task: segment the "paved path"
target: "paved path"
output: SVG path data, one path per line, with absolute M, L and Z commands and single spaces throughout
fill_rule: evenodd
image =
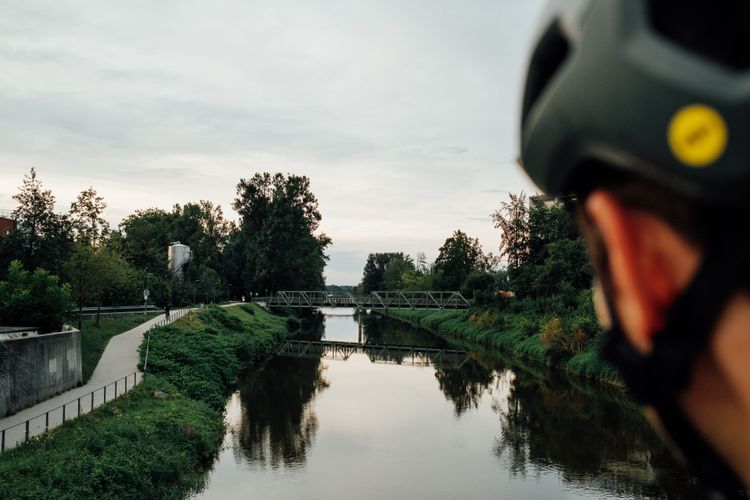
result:
M 164 319 L 164 315 L 160 315 L 128 331 L 111 338 L 94 372 L 86 385 L 72 389 L 52 398 L 45 400 L 14 415 L 0 419 L 0 429 L 4 429 L 20 424 L 33 417 L 58 408 L 65 404 L 101 388 L 137 371 L 137 367 L 139 360 L 138 348 L 143 340 L 143 334 L 150 328 Z M 21 424 L 13 433 L 13 437 L 7 436 L 6 447 L 12 446 L 16 434 L 25 430 Z M 34 420 L 34 426 L 46 425 L 43 418 Z M 107 401 L 114 395 L 114 386 L 110 386 Z M 99 392 L 96 401 L 97 406 L 103 398 L 103 391 Z M 179 311 L 172 311 L 171 320 L 176 319 Z M 77 404 L 66 409 L 75 413 L 77 409 Z M 63 412 L 59 411 L 60 415 L 54 418 L 59 421 Z M 128 387 L 132 386 L 132 376 L 128 382 Z M 35 435 L 37 429 L 31 429 L 31 435 Z M 120 382 L 120 386 L 124 389 L 124 383 Z M 118 394 L 124 392 L 118 389 Z M 84 412 L 89 407 L 84 407 Z

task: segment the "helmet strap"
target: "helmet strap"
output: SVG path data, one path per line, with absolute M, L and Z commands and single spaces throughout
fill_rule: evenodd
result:
M 675 300 L 668 314 L 665 326 L 653 336 L 653 350 L 645 356 L 636 350 L 624 334 L 616 310 L 611 304 L 612 297 L 608 297 L 612 326 L 605 335 L 602 345 L 602 356 L 618 368 L 627 387 L 639 403 L 652 406 L 658 413 L 665 429 L 684 456 L 703 489 L 716 499 L 747 498 L 743 483 L 729 466 L 716 452 L 689 420 L 677 402 L 677 397 L 691 382 L 696 358 L 708 345 L 716 324 L 727 302 L 736 291 L 742 288 L 750 289 L 750 266 L 742 255 L 745 245 L 736 240 L 732 242 L 724 239 L 709 250 L 689 286 Z

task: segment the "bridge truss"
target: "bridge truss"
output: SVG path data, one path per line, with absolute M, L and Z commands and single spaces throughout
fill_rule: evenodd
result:
M 465 351 L 445 349 L 398 346 L 374 345 L 349 342 L 323 341 L 300 341 L 288 340 L 283 343 L 276 355 L 280 356 L 315 359 L 324 358 L 329 359 L 348 360 L 354 353 L 363 353 L 367 355 L 371 362 L 403 365 L 424 366 L 434 365 L 447 368 L 458 368 L 468 361 L 468 355 Z
M 368 309 L 377 308 L 440 309 L 464 309 L 470 307 L 470 302 L 458 291 L 376 291 L 367 296 L 341 295 L 333 295 L 324 291 L 280 291 L 271 297 L 255 299 L 259 302 L 265 302 L 268 306 L 275 307 L 308 308 L 331 307 L 364 308 Z

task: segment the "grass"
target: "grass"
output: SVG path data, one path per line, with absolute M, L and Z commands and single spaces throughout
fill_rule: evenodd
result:
M 102 317 L 98 327 L 93 319 L 88 319 L 83 321 L 81 332 L 81 347 L 83 380 L 84 384 L 90 379 L 109 341 L 112 337 L 125 332 L 155 317 L 161 313 L 150 313 L 146 315 L 136 313 L 118 316 Z
M 165 378 L 190 397 L 205 402 L 217 410 L 221 410 L 240 370 L 260 361 L 287 332 L 287 320 L 270 314 L 253 303 L 225 308 L 212 306 L 182 319 L 171 325 L 156 329 L 151 333 L 148 372 Z
M 223 424 L 219 415 L 205 404 L 185 397 L 163 379 L 151 377 L 126 395 L 41 437 L 33 439 L 28 445 L 3 454 L 0 464 L 0 477 L 4 498 L 49 498 L 66 499 L 89 498 L 181 498 L 186 491 L 200 486 L 205 465 L 220 446 Z
M 601 359 L 598 353 L 598 341 L 600 337 L 594 337 L 579 353 L 566 353 L 547 345 L 543 341 L 542 330 L 550 318 L 527 313 L 528 311 L 521 313 L 507 312 L 487 324 L 476 320 L 477 316 L 487 312 L 472 310 L 445 310 L 437 311 L 392 309 L 385 312 L 379 311 L 387 316 L 407 322 L 414 326 L 426 329 L 438 335 L 452 339 L 458 339 L 466 343 L 506 351 L 516 357 L 559 368 L 571 374 L 618 386 L 623 385 L 615 369 Z
M 111 499 L 120 498 L 182 498 L 201 487 L 211 462 L 221 443 L 224 432 L 223 409 L 226 397 L 233 388 L 240 369 L 251 366 L 268 355 L 275 343 L 287 335 L 287 319 L 273 316 L 257 306 L 248 304 L 229 308 L 210 307 L 181 319 L 171 325 L 154 330 L 150 339 L 149 372 L 143 382 L 126 395 L 80 418 L 73 420 L 19 448 L 3 454 L 0 460 L 1 498 Z

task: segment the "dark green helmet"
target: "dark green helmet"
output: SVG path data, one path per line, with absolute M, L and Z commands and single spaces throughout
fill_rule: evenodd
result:
M 521 161 L 528 175 L 546 194 L 561 195 L 576 190 L 576 183 L 604 165 L 650 179 L 698 201 L 710 203 L 747 204 L 750 190 L 750 1 L 733 2 L 618 0 L 570 0 L 552 3 L 536 41 L 528 69 L 521 119 Z

